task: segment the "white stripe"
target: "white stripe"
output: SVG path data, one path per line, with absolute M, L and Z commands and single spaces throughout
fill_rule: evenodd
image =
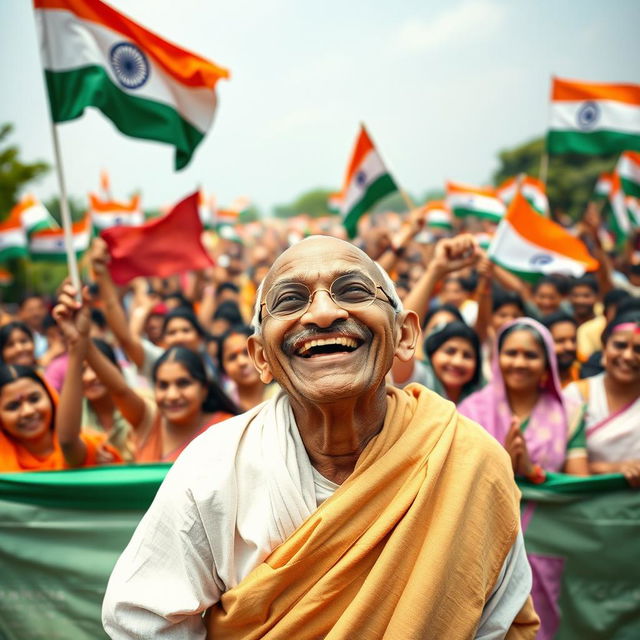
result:
M 44 235 L 40 236 L 36 234 L 32 237 L 29 249 L 32 254 L 57 254 L 61 255 L 65 253 L 65 248 L 64 237 L 62 234 L 58 235 Z M 75 252 L 85 251 L 89 247 L 90 241 L 90 235 L 88 231 L 84 231 L 73 235 L 73 247 Z
M 50 214 L 42 204 L 36 204 L 24 210 L 21 215 L 23 225 L 26 229 L 30 229 L 42 222 L 48 222 L 50 219 Z
M 593 101 L 599 110 L 599 115 L 591 127 L 585 128 L 580 126 L 578 116 L 581 110 L 588 101 L 558 101 L 552 103 L 550 123 L 550 129 L 558 131 L 570 131 L 587 133 L 601 130 L 616 131 L 633 134 L 640 134 L 640 106 L 608 100 Z
M 640 226 L 640 201 L 638 198 L 630 197 L 625 198 L 625 203 L 630 216 L 631 220 L 636 228 Z
M 536 186 L 524 183 L 522 187 L 522 193 L 523 195 L 537 211 L 544 212 L 548 211 L 548 201 L 546 195 L 539 190 Z
M 428 211 L 427 216 L 427 224 L 429 225 L 436 224 L 441 225 L 443 224 L 450 227 L 452 226 L 451 218 L 447 211 L 440 209 L 433 209 Z
M 203 132 L 208 129 L 212 121 L 216 103 L 215 93 L 212 89 L 199 87 L 194 88 L 183 85 L 172 76 L 165 73 L 148 55 L 149 71 L 149 78 L 141 87 L 133 89 L 126 88 L 118 81 L 109 61 L 109 53 L 113 45 L 127 41 L 122 35 L 104 26 L 78 17 L 69 10 L 36 10 L 36 18 L 40 33 L 40 40 L 45 68 L 51 71 L 61 71 L 72 70 L 91 65 L 98 65 L 104 68 L 114 84 L 127 94 L 169 105 L 178 111 L 181 116 Z
M 14 247 L 26 247 L 27 245 L 26 235 L 24 229 L 17 227 L 16 228 L 0 231 L 0 251 L 6 249 Z
M 104 229 L 115 226 L 137 226 L 144 224 L 144 214 L 140 211 L 123 211 L 101 212 L 92 211 L 91 214 L 92 221 L 97 228 Z
M 539 246 L 531 242 L 522 236 L 512 227 L 508 221 L 503 219 L 499 225 L 488 251 L 489 256 L 494 257 L 505 266 L 522 272 L 547 274 L 556 273 L 561 273 L 578 277 L 584 274 L 586 269 L 584 264 L 559 253 Z
M 610 199 L 611 208 L 616 219 L 617 225 L 621 232 L 628 236 L 631 230 L 631 226 L 622 191 L 618 190 L 611 194 Z
M 620 177 L 635 183 L 640 184 L 640 165 L 635 163 L 630 157 L 625 154 L 622 154 L 618 162 L 616 169 Z
M 515 182 L 513 182 L 506 187 L 497 190 L 497 195 L 505 204 L 509 204 L 515 196 L 517 186 Z
M 504 203 L 497 198 L 492 197 L 469 192 L 454 192 L 447 195 L 447 202 L 451 209 L 463 208 L 475 211 L 489 213 L 498 216 L 503 216 L 506 210 Z
M 595 192 L 602 195 L 609 195 L 612 187 L 612 183 L 610 179 L 605 179 L 599 178 L 596 184 Z
M 341 204 L 341 211 L 344 216 L 362 199 L 370 186 L 375 180 L 388 173 L 377 151 L 373 148 L 366 154 L 361 163 L 356 169 L 348 186 L 344 199 Z M 361 184 L 357 179 L 360 175 L 363 179 Z

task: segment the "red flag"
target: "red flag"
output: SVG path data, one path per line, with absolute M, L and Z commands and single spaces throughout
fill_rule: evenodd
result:
M 138 276 L 154 276 L 165 277 L 183 271 L 203 269 L 214 264 L 201 242 L 201 236 L 203 229 L 198 210 L 199 193 L 195 192 L 178 203 L 168 214 L 139 226 L 119 226 L 105 229 L 100 234 L 107 243 L 111 259 L 108 267 L 115 284 L 124 284 Z

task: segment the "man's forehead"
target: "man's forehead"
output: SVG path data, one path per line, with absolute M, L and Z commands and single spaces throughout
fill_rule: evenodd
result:
M 265 285 L 270 286 L 276 281 L 283 279 L 312 278 L 336 276 L 346 272 L 363 272 L 376 280 L 378 279 L 377 269 L 369 257 L 356 247 L 346 242 L 333 238 L 320 236 L 307 239 L 290 248 L 277 259 L 269 272 L 265 281 Z

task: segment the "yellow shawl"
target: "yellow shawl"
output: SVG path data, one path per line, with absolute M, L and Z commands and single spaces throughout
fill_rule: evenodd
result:
M 366 445 L 353 473 L 341 487 L 236 587 L 229 590 L 207 614 L 208 637 L 215 640 L 288 639 L 400 640 L 473 638 L 482 613 L 519 528 L 519 494 L 507 455 L 497 442 L 470 421 L 456 413 L 454 405 L 416 384 L 402 390 L 388 388 L 386 418 L 382 431 Z M 507 638 L 534 638 L 539 623 L 528 599 Z

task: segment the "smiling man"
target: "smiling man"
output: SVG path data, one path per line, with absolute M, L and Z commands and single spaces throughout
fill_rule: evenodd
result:
M 457 414 L 454 405 L 417 384 L 400 391 L 384 384 L 394 358 L 410 359 L 418 337 L 418 318 L 412 311 L 403 311 L 390 279 L 362 252 L 344 241 L 314 236 L 295 245 L 275 261 L 258 292 L 250 353 L 264 383 L 276 380 L 283 390 L 277 397 L 206 432 L 188 447 L 173 467 L 113 572 L 105 599 L 103 621 L 112 638 L 372 639 L 383 638 L 534 638 L 539 622 L 530 602 L 531 577 L 519 528 L 519 498 L 507 454 L 482 428 Z M 451 247 L 451 259 L 464 263 L 476 247 L 465 238 Z

